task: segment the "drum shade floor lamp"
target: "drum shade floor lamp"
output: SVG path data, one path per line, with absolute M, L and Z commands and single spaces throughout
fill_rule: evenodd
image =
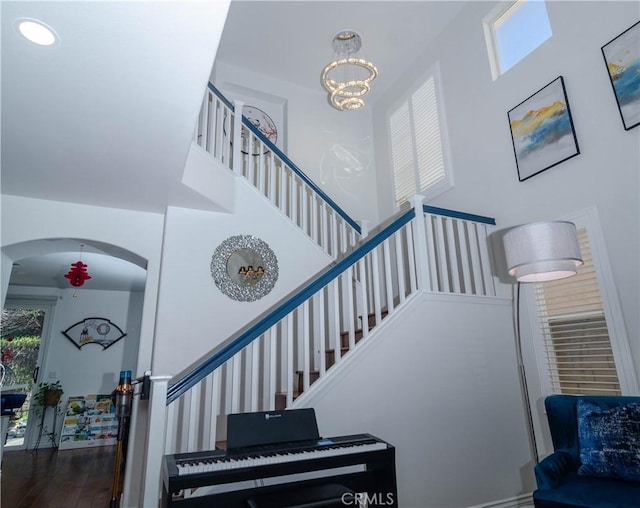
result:
M 523 358 L 520 325 L 520 282 L 542 282 L 560 279 L 576 275 L 578 266 L 583 264 L 575 224 L 565 221 L 549 221 L 528 224 L 516 227 L 508 231 L 503 239 L 509 275 L 515 276 L 518 281 L 514 306 L 514 314 L 516 338 L 516 351 L 522 391 L 526 408 L 528 429 L 532 454 L 536 464 L 539 460 L 535 436 L 532 413 Z

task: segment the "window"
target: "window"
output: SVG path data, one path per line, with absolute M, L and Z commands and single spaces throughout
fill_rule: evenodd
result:
M 544 339 L 548 372 L 553 393 L 574 394 L 603 394 L 620 395 L 620 388 L 603 306 L 588 239 L 585 229 L 579 229 L 578 234 L 584 265 L 578 269 L 578 274 L 570 278 L 535 284 L 535 290 L 538 312 Z
M 533 290 L 542 339 L 539 354 L 541 372 L 546 371 L 548 384 L 546 393 L 618 395 L 633 392 L 637 384 L 633 367 L 630 363 L 630 354 L 624 326 L 620 326 L 621 315 L 615 291 L 602 287 L 599 281 L 607 281 L 608 286 L 613 279 L 609 274 L 610 268 L 593 254 L 596 244 L 590 240 L 591 230 L 574 219 L 578 229 L 578 236 L 584 264 L 574 277 L 553 281 L 535 284 Z
M 497 7 L 484 19 L 484 27 L 492 73 L 494 80 L 512 67 L 551 37 L 552 33 L 546 8 L 545 2 L 538 0 L 518 0 L 510 4 L 505 10 L 503 4 Z
M 418 193 L 425 193 L 429 198 L 453 186 L 451 172 L 447 170 L 447 158 L 445 157 L 444 140 L 445 131 L 441 104 L 438 97 L 439 85 L 438 67 L 412 91 L 392 113 L 389 118 L 389 129 L 396 205 L 400 205 L 410 197 Z

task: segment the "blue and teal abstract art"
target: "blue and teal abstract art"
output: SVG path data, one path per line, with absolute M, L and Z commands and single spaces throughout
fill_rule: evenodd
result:
M 640 22 L 638 22 L 601 48 L 625 129 L 627 130 L 640 125 Z
M 519 178 L 521 182 L 580 153 L 572 120 L 563 78 L 561 75 L 546 86 L 509 111 L 508 115 Z

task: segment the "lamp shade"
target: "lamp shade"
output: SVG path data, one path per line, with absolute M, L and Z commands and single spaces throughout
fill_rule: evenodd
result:
M 583 264 L 580 251 L 575 223 L 563 221 L 550 221 L 529 224 L 517 227 L 507 232 L 504 237 L 504 243 L 507 265 L 509 274 L 516 277 L 519 282 L 540 282 L 560 279 L 577 274 L 577 267 Z

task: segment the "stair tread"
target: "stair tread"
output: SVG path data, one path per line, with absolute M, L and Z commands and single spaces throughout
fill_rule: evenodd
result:
M 388 314 L 388 310 L 386 309 L 381 309 L 381 315 L 385 315 Z M 375 316 L 376 312 L 375 311 L 368 314 L 369 317 Z M 359 316 L 360 318 L 362 317 L 360 316 Z
M 276 409 L 282 409 L 286 408 L 286 402 L 287 392 L 275 392 L 276 404 Z M 346 354 L 350 351 L 350 344 L 342 345 L 345 341 L 341 340 L 350 336 L 351 331 L 340 331 L 341 344 L 340 350 L 342 356 Z M 327 361 L 326 370 L 330 369 L 335 363 L 335 358 L 336 348 L 327 348 L 324 353 L 329 357 L 329 361 Z M 354 340 L 356 344 L 365 336 L 362 328 L 353 331 L 354 336 Z M 310 385 L 314 383 L 319 377 L 319 371 L 315 369 L 309 371 Z M 302 391 L 295 390 L 292 394 L 293 401 L 302 394 Z M 304 375 L 305 370 L 296 370 L 295 373 L 299 378 Z M 376 312 L 368 313 L 368 318 L 376 318 Z M 386 316 L 389 312 L 386 310 L 381 310 L 381 316 Z M 377 323 L 371 323 L 369 329 L 374 327 Z M 362 319 L 362 315 L 358 318 Z
M 302 394 L 300 393 L 303 393 L 296 390 L 292 392 L 294 398 Z M 287 392 L 276 392 L 276 395 L 279 396 L 286 396 L 287 394 Z
M 340 350 L 342 351 L 340 352 L 348 352 L 350 348 L 348 347 L 350 346 L 341 346 Z M 330 348 L 325 350 L 325 353 L 335 353 L 335 348 Z
M 363 333 L 363 329 L 358 329 L 354 330 L 354 335 L 357 335 L 358 333 L 362 334 Z M 350 332 L 348 331 L 343 331 L 339 333 L 342 336 L 349 335 Z

